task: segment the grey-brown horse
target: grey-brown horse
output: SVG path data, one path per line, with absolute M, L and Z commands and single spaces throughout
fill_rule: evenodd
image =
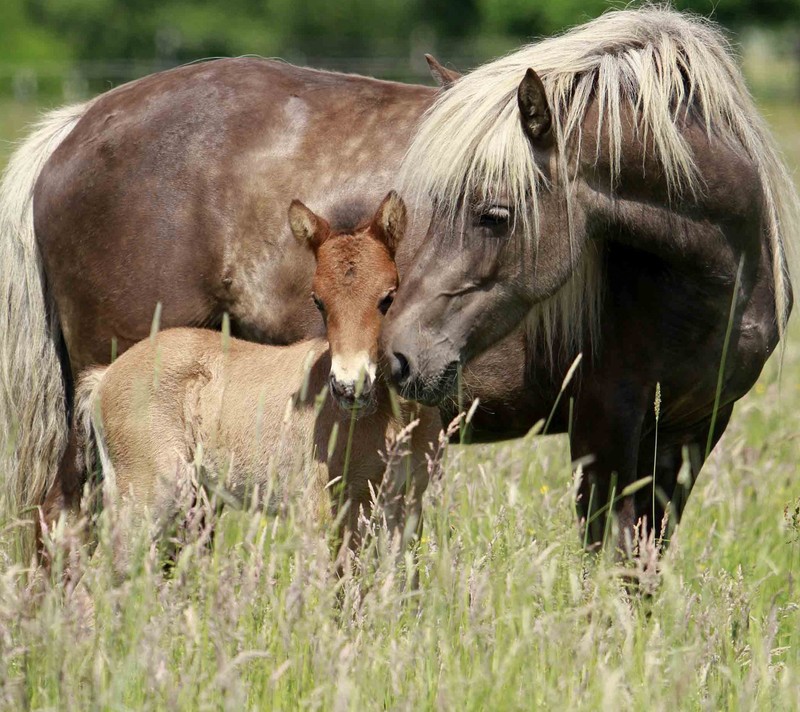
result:
M 183 67 L 119 87 L 86 104 L 52 114 L 13 157 L 0 198 L 2 420 L 18 423 L 16 447 L 1 447 L 18 507 L 39 503 L 58 466 L 70 407 L 73 373 L 108 360 L 148 334 L 155 305 L 162 303 L 161 326 L 215 326 L 228 311 L 237 336 L 281 344 L 320 334 L 323 325 L 307 298 L 314 262 L 292 239 L 282 208 L 293 195 L 327 215 L 336 207 L 334 228 L 355 225 L 393 184 L 400 169 L 428 193 L 414 200 L 412 227 L 396 258 L 402 275 L 410 274 L 389 314 L 388 344 L 398 382 L 425 401 L 453 404 L 452 376 L 464 365 L 466 391 L 483 403 L 473 422 L 477 440 L 520 435 L 551 411 L 566 369 L 580 350 L 585 356 L 574 381 L 573 454 L 592 457 L 580 506 L 603 503 L 615 472 L 620 486 L 654 469 L 651 404 L 657 381 L 661 383 L 663 406 L 657 458 L 657 487 L 672 498 L 684 446 L 693 448 L 693 473 L 724 429 L 734 401 L 750 387 L 775 344 L 792 298 L 783 271 L 782 237 L 797 224 L 787 207 L 796 197 L 718 33 L 706 25 L 667 10 L 615 12 L 559 38 L 526 48 L 436 90 L 310 70 L 257 59 L 224 60 Z M 616 504 L 626 524 L 649 513 L 652 495 L 645 490 Z M 715 390 L 735 286 L 736 301 L 721 392 Z M 554 415 L 550 431 L 569 427 L 566 397 Z M 69 482 L 63 489 L 77 495 L 82 482 Z M 426 239 L 432 196 L 437 207 Z
M 669 500 L 676 519 L 700 467 L 728 424 L 734 403 L 752 387 L 785 327 L 792 304 L 785 243 L 798 240 L 798 202 L 792 182 L 720 36 L 713 28 L 663 9 L 609 14 L 564 36 L 532 46 L 476 70 L 447 89 L 425 117 L 405 158 L 405 184 L 437 205 L 427 234 L 384 329 L 384 348 L 393 355 L 394 378 L 408 396 L 434 404 L 456 391 L 458 370 L 525 321 L 539 335 L 534 367 L 546 384 L 548 367 L 561 374 L 580 350 L 583 365 L 552 417 L 557 430 L 570 429 L 573 458 L 586 458 L 577 507 L 589 522 L 588 541 L 600 542 L 607 521 L 601 514 L 612 496 L 624 546 L 640 518 L 660 526 Z M 691 482 L 678 489 L 678 474 L 683 464 L 691 465 Z M 637 493 L 614 497 L 631 484 L 656 478 Z

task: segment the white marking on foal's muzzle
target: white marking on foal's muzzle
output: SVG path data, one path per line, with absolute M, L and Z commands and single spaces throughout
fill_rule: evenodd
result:
M 331 377 L 342 386 L 352 386 L 356 392 L 360 392 L 365 381 L 370 384 L 375 382 L 377 364 L 371 360 L 368 352 L 363 351 L 344 356 L 337 354 L 332 357 L 331 366 Z

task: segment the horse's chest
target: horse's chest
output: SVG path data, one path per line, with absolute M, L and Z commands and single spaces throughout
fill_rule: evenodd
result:
M 728 334 L 733 285 L 676 270 L 651 257 L 626 255 L 624 261 L 609 268 L 609 291 L 605 308 L 606 320 L 604 353 L 622 365 L 626 373 L 636 373 L 644 384 L 661 384 L 664 416 L 676 420 L 694 417 L 699 410 L 705 410 L 713 404 L 718 386 L 720 369 L 724 368 L 722 400 L 736 392 L 736 398 L 749 387 L 766 359 L 762 345 L 755 344 L 747 337 L 741 312 L 731 322 Z M 746 299 L 740 298 L 741 309 L 746 309 Z M 727 337 L 727 349 L 723 363 Z

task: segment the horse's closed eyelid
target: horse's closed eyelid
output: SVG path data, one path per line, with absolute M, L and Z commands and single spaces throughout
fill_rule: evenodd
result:
M 509 222 L 511 215 L 510 209 L 504 206 L 498 205 L 493 205 L 482 209 L 479 211 L 478 218 L 479 223 L 484 224 L 503 224 Z

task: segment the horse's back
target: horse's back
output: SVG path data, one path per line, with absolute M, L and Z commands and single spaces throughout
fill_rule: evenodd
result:
M 195 64 L 143 78 L 99 96 L 45 165 L 37 183 L 34 202 L 35 229 L 49 284 L 59 309 L 71 362 L 76 370 L 109 359 L 111 338 L 116 338 L 120 352 L 147 335 L 155 306 L 161 302 L 163 326 L 216 326 L 226 311 L 232 315 L 239 333 L 248 338 L 283 344 L 320 333 L 320 322 L 306 298 L 314 260 L 291 239 L 285 215 L 290 201 L 297 196 L 323 210 L 335 204 L 345 220 L 358 217 L 387 191 L 415 122 L 434 93 L 431 89 L 294 67 L 280 62 L 243 58 Z

